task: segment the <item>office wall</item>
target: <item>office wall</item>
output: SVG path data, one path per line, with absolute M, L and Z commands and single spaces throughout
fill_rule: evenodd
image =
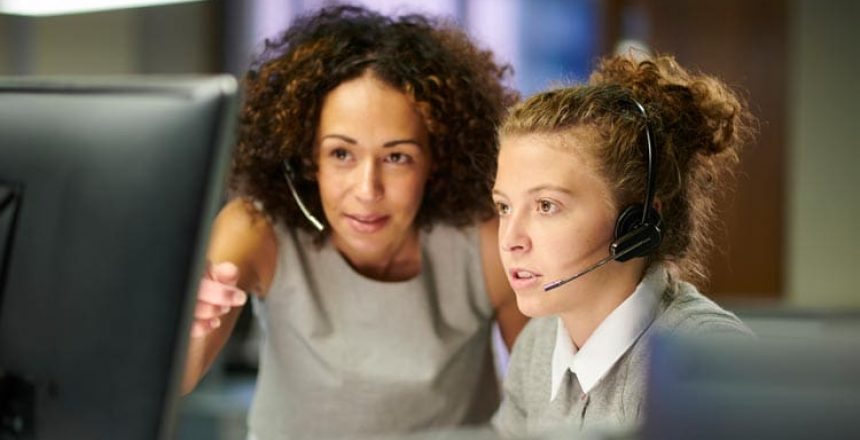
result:
M 787 185 L 787 238 L 786 297 L 791 304 L 816 307 L 860 306 L 860 211 L 860 130 L 856 127 L 860 121 L 860 27 L 860 2 L 845 0 L 822 2 L 814 0 L 794 0 L 795 13 L 791 21 L 793 56 L 790 73 L 789 122 L 790 149 Z
M 8 75 L 20 73 L 25 68 L 27 54 L 30 50 L 28 34 L 30 29 L 25 18 L 0 14 L 0 75 Z
M 0 74 L 32 74 L 45 75 L 68 74 L 101 74 L 110 75 L 146 73 L 201 73 L 217 71 L 218 60 L 216 49 L 220 47 L 213 1 L 52 17 L 24 17 L 0 16 Z
M 643 11 L 646 42 L 657 52 L 673 54 L 681 65 L 716 76 L 731 86 L 750 103 L 751 111 L 762 124 L 753 142 L 744 147 L 735 187 L 717 201 L 718 230 L 714 237 L 716 245 L 705 261 L 710 272 L 709 283 L 699 283 L 700 290 L 726 304 L 767 303 L 781 302 L 784 297 L 785 249 L 785 194 L 787 147 L 787 81 L 791 49 L 788 44 L 788 18 L 791 0 L 632 0 L 626 13 Z
M 8 74 L 11 73 L 11 63 L 9 49 L 9 40 L 8 36 L 10 33 L 8 29 L 10 27 L 10 23 L 8 17 L 0 15 L 0 75 Z
M 32 47 L 30 64 L 34 74 L 120 74 L 133 73 L 137 70 L 138 62 L 136 47 L 138 30 L 136 16 L 133 10 L 30 19 L 30 43 Z

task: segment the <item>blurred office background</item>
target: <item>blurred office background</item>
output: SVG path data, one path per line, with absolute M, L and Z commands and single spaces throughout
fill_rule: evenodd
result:
M 860 198 L 854 193 L 860 185 L 860 142 L 854 139 L 858 117 L 860 65 L 860 2 L 853 0 L 535 0 L 364 0 L 355 2 L 389 13 L 425 12 L 448 16 L 463 25 L 480 42 L 514 67 L 512 85 L 526 95 L 556 83 L 584 80 L 596 57 L 630 46 L 639 46 L 676 55 L 682 64 L 715 74 L 744 92 L 761 125 L 756 142 L 745 151 L 736 192 L 722 203 L 721 215 L 726 228 L 711 259 L 712 281 L 704 290 L 723 305 L 740 313 L 760 332 L 780 332 L 780 322 L 799 321 L 811 332 L 833 321 L 852 323 L 860 316 L 860 297 L 854 276 L 860 269 Z M 0 75 L 62 75 L 191 74 L 227 72 L 240 76 L 264 40 L 287 26 L 296 15 L 333 3 L 325 0 L 202 0 L 164 5 L 47 16 L 21 16 L 2 8 L 17 2 L 0 0 Z M 244 411 L 253 388 L 253 348 L 235 341 L 206 385 L 184 401 L 180 438 L 240 438 L 244 429 Z M 239 332 L 252 332 L 249 314 Z

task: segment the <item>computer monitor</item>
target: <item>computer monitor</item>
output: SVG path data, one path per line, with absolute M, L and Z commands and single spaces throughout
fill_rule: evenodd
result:
M 644 432 L 640 437 L 648 440 L 713 439 L 840 439 L 860 437 L 860 335 L 856 331 L 837 334 L 824 334 L 801 338 L 765 338 L 750 340 L 662 336 L 652 342 Z
M 0 78 L 0 439 L 150 439 L 170 436 L 191 316 L 211 222 L 219 203 L 232 139 L 236 89 L 235 79 L 225 76 L 202 78 L 52 79 Z

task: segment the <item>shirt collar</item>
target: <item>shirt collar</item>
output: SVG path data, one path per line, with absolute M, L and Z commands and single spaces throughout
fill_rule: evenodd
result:
M 632 345 L 654 319 L 659 298 L 669 282 L 665 268 L 658 264 L 651 267 L 632 294 L 609 314 L 598 326 L 582 347 L 577 351 L 560 317 L 558 320 L 555 346 L 552 359 L 551 402 L 557 396 L 567 370 L 575 374 L 584 393 L 588 393 L 611 368 L 615 363 Z

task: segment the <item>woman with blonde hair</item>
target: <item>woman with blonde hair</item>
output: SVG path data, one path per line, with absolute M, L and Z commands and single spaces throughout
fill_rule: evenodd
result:
M 634 426 L 642 415 L 648 338 L 657 331 L 751 335 L 749 330 L 739 319 L 702 295 L 693 284 L 706 280 L 704 258 L 711 245 L 715 195 L 726 187 L 738 160 L 741 146 L 749 139 L 751 117 L 735 94 L 713 77 L 688 72 L 667 55 L 639 61 L 625 55 L 604 59 L 585 85 L 557 89 L 535 95 L 514 107 L 500 129 L 500 149 L 493 197 L 500 217 L 499 242 L 501 257 L 521 311 L 532 319 L 515 344 L 505 384 L 504 402 L 493 424 L 504 435 L 533 435 L 561 427 Z

